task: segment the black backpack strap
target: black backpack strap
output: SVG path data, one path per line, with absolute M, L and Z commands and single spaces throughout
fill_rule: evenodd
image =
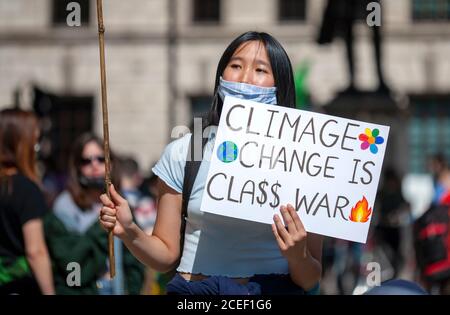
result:
M 181 227 L 180 230 L 180 259 L 182 254 L 184 243 L 184 239 L 186 224 L 186 219 L 188 215 L 187 209 L 193 186 L 199 170 L 202 160 L 203 159 L 195 160 L 194 157 L 194 134 L 192 134 L 190 139 L 184 172 L 182 199 Z M 203 138 L 202 143 L 202 152 L 208 140 L 207 138 Z

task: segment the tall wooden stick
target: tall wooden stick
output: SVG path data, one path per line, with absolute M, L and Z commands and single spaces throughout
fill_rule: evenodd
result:
M 104 142 L 105 166 L 105 186 L 107 195 L 111 200 L 109 189 L 111 184 L 110 167 L 109 131 L 108 118 L 107 99 L 106 76 L 105 54 L 104 41 L 104 36 L 105 30 L 103 22 L 103 13 L 102 0 L 97 0 L 98 35 L 99 35 L 100 64 L 101 85 L 102 105 L 103 130 Z M 113 232 L 112 230 L 108 232 L 108 247 L 109 255 L 110 273 L 110 277 L 114 279 L 115 273 L 115 265 L 114 242 Z

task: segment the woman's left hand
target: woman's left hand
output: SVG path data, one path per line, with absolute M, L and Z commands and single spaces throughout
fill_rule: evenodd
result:
M 281 206 L 280 210 L 283 220 L 276 214 L 274 216 L 274 224 L 272 224 L 272 230 L 281 251 L 282 255 L 286 258 L 288 262 L 294 262 L 306 258 L 308 253 L 307 246 L 307 233 L 297 213 L 292 205 L 288 204 L 287 206 Z

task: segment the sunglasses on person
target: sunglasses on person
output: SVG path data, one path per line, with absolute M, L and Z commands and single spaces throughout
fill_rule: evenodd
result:
M 82 157 L 80 161 L 81 161 L 81 165 L 85 166 L 90 164 L 96 161 L 99 163 L 105 163 L 105 157 L 103 156 L 93 156 L 86 158 Z

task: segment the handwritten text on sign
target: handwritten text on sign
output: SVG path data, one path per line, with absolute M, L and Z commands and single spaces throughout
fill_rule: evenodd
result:
M 338 238 L 365 243 L 367 237 L 389 131 L 389 127 L 284 107 L 263 104 L 226 97 L 223 108 L 201 206 L 202 211 L 258 222 L 272 224 L 274 213 L 279 213 L 280 206 L 290 203 L 295 207 L 307 231 Z

